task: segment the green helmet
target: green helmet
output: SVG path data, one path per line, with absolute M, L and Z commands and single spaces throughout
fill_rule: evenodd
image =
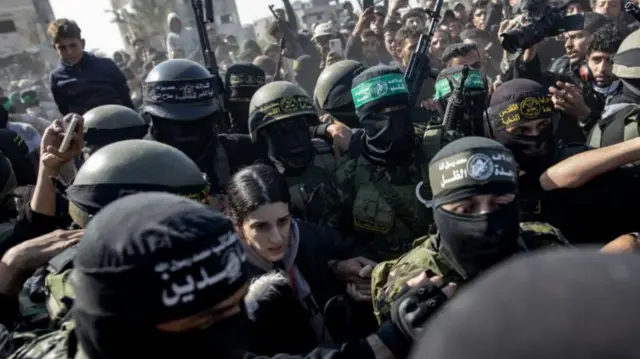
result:
M 148 126 L 142 117 L 135 111 L 127 107 L 119 105 L 104 105 L 92 109 L 83 115 L 84 121 L 84 126 L 85 154 L 88 156 L 100 148 L 112 143 L 132 139 L 142 139 L 147 132 Z
M 299 86 L 289 82 L 283 81 L 276 81 L 262 86 L 253 96 L 250 102 L 249 109 L 249 119 L 248 128 L 252 141 L 257 141 L 257 131 L 269 124 L 297 116 L 309 115 L 317 117 L 317 113 L 306 91 Z
M 78 225 L 84 226 L 91 217 L 104 207 L 117 199 L 132 193 L 156 191 L 172 193 L 185 196 L 199 201 L 207 202 L 209 193 L 209 183 L 196 164 L 186 155 L 173 147 L 155 141 L 141 140 L 126 140 L 108 145 L 95 152 L 82 166 L 78 172 L 72 184 L 67 190 L 70 215 Z
M 339 108 L 353 102 L 351 94 L 351 86 L 353 78 L 363 71 L 366 68 L 361 63 L 351 60 L 343 60 L 329 66 L 324 69 L 317 80 L 314 92 L 314 102 L 317 107 L 325 111 L 329 111 L 335 108 Z M 331 98 L 331 104 L 328 103 Z
M 614 56 L 613 61 L 613 68 L 612 70 L 613 74 L 622 79 L 636 79 L 640 78 L 640 61 L 633 51 L 640 47 L 640 28 L 627 36 L 620 45 L 617 52 Z

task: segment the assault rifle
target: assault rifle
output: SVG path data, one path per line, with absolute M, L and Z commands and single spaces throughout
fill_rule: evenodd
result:
M 215 22 L 213 7 L 213 0 L 191 0 L 195 18 L 201 49 L 203 53 L 205 67 L 208 69 L 213 78 L 214 93 L 219 94 L 220 100 L 220 106 L 224 107 L 223 95 L 224 91 L 224 86 L 221 78 L 219 72 L 217 61 L 215 57 L 215 53 L 212 51 L 206 27 L 206 23 L 214 24 Z
M 282 81 L 282 77 L 281 70 L 282 72 L 283 54 L 284 54 L 286 41 L 284 36 L 280 38 L 279 45 L 280 51 L 279 53 L 277 65 L 275 74 L 274 75 L 273 81 Z
M 452 132 L 463 136 L 472 134 L 472 128 L 466 128 L 461 125 L 461 120 L 464 116 L 464 86 L 469 74 L 470 69 L 468 65 L 465 65 L 462 70 L 459 86 L 455 87 L 450 83 L 451 92 L 443 118 L 442 125 L 442 134 L 447 136 Z
M 426 32 L 421 35 L 415 50 L 411 56 L 405 74 L 405 78 L 411 99 L 411 103 L 415 103 L 419 95 L 424 80 L 431 72 L 429 56 L 429 50 L 433 35 L 436 30 L 441 17 L 440 13 L 443 5 L 443 0 L 437 0 L 433 10 L 424 10 L 431 18 Z

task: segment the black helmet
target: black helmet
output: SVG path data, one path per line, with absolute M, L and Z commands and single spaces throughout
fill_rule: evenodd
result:
M 158 142 L 145 140 L 127 140 L 108 145 L 95 152 L 82 166 L 74 179 L 73 183 L 67 190 L 69 202 L 69 209 L 71 216 L 77 224 L 84 226 L 89 218 L 108 204 L 119 198 L 132 193 L 158 191 L 176 194 L 206 202 L 209 194 L 209 183 L 196 164 L 182 152 L 170 146 Z
M 223 106 L 219 99 L 221 94 L 217 93 L 215 80 L 206 68 L 193 61 L 184 59 L 172 59 L 160 63 L 151 70 L 145 79 L 143 99 L 144 103 L 144 112 L 157 117 L 179 121 L 187 121 L 200 119 L 222 110 Z
M 249 107 L 249 133 L 252 140 L 257 142 L 257 132 L 262 128 L 272 123 L 298 116 L 317 116 L 317 113 L 307 93 L 299 85 L 284 81 L 276 81 L 262 86 L 252 97 Z
M 102 147 L 115 142 L 132 139 L 142 139 L 147 132 L 148 126 L 142 117 L 135 111 L 127 107 L 119 105 L 104 105 L 92 109 L 83 115 L 84 121 L 84 126 L 85 154 L 90 154 Z
M 361 63 L 351 60 L 343 60 L 329 66 L 324 69 L 317 80 L 314 92 L 314 97 L 315 105 L 320 109 L 327 112 L 353 103 L 351 92 L 351 88 L 352 80 L 366 68 Z

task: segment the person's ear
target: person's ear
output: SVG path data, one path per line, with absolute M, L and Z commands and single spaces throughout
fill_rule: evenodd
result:
M 242 226 L 240 225 L 234 224 L 234 231 L 239 239 L 243 242 L 246 242 Z
M 80 43 L 81 41 L 82 48 L 84 51 L 86 44 L 86 43 L 85 39 L 81 39 Z

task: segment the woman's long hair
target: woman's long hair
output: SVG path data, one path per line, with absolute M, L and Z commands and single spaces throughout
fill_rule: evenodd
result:
M 263 164 L 256 164 L 244 168 L 237 172 L 231 179 L 228 186 L 227 195 L 227 214 L 236 226 L 241 226 L 247 215 L 263 205 L 280 202 L 290 204 L 290 196 L 288 187 L 285 179 L 274 167 Z

